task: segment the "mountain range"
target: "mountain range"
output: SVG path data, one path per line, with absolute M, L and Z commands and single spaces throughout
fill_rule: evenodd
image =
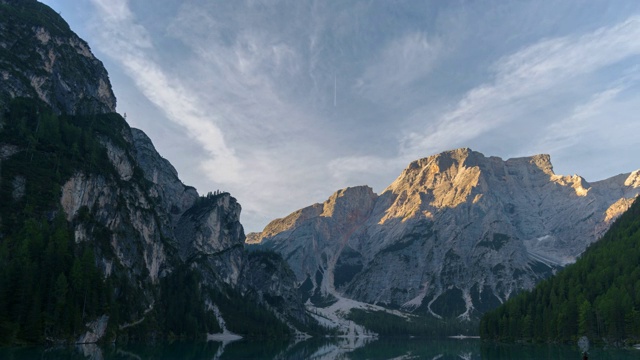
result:
M 589 247 L 576 262 L 561 270 L 557 275 L 538 284 L 532 291 L 520 293 L 493 311 L 485 313 L 480 324 L 480 333 L 483 338 L 500 341 L 541 342 L 573 342 L 578 338 L 583 351 L 587 351 L 589 342 L 634 346 L 640 339 L 640 252 L 640 202 L 636 200 L 629 210 L 619 217 L 601 239 Z
M 176 169 L 158 153 L 146 133 L 132 127 L 115 111 L 116 102 L 105 67 L 56 11 L 34 0 L 0 0 L 0 257 L 0 343 L 77 342 L 200 338 L 227 339 L 235 335 L 273 338 L 342 332 L 357 336 L 371 336 L 371 330 L 354 320 L 368 311 L 410 322 L 471 321 L 576 260 L 630 205 L 640 192 L 640 171 L 590 183 L 579 176 L 555 175 L 548 154 L 505 160 L 462 148 L 414 161 L 379 195 L 366 185 L 339 190 L 323 203 L 311 205 L 270 223 L 262 232 L 245 235 L 240 219 L 241 206 L 231 194 L 218 190 L 202 195 L 179 179 Z
M 276 254 L 249 253 L 244 250 L 244 230 L 239 221 L 241 206 L 229 193 L 216 191 L 200 197 L 196 189 L 182 184 L 174 167 L 157 153 L 150 139 L 140 130 L 132 129 L 115 110 L 116 103 L 104 65 L 92 54 L 88 44 L 73 33 L 65 21 L 49 7 L 32 0 L 0 0 L 0 10 L 0 174 L 0 343 L 54 341 L 91 342 L 100 340 L 178 337 L 198 337 L 213 333 L 225 334 L 232 332 L 261 337 L 289 336 L 295 331 L 313 329 L 315 322 L 306 312 L 295 287 L 295 276 Z
M 348 188 L 336 192 L 324 203 L 309 206 L 268 224 L 262 232 L 247 235 L 247 243 L 279 252 L 290 265 L 310 300 L 343 297 L 389 308 L 427 314 L 439 318 L 472 319 L 500 304 L 519 291 L 532 288 L 537 282 L 570 263 L 605 232 L 613 220 L 626 210 L 640 191 L 640 170 L 591 183 L 581 177 L 555 175 L 548 154 L 504 160 L 464 148 L 445 152 L 412 162 L 388 188 L 378 195 L 366 186 Z

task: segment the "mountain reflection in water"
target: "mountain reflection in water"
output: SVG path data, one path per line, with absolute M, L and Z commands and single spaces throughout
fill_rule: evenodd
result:
M 228 343 L 214 342 L 189 343 L 183 342 L 176 342 L 169 344 L 117 344 L 100 346 L 92 344 L 69 347 L 50 347 L 0 348 L 0 359 L 18 360 L 40 358 L 73 360 L 77 359 L 108 360 L 112 359 L 125 360 L 138 360 L 151 359 L 158 360 L 181 359 L 193 360 L 198 359 L 276 359 L 280 360 L 297 359 L 329 360 L 334 359 L 429 359 L 450 360 L 490 359 L 494 360 L 509 359 L 531 360 L 536 359 L 582 359 L 577 345 L 535 345 L 501 344 L 483 342 L 477 339 L 431 339 L 398 337 L 377 339 L 369 338 L 350 339 L 344 338 L 314 338 L 297 342 L 257 341 L 242 340 Z M 640 350 L 607 348 L 596 348 L 590 350 L 590 359 L 624 360 L 640 358 Z

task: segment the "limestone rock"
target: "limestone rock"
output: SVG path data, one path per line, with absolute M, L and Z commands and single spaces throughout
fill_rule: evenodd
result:
M 112 91 L 108 75 L 101 61 L 95 58 L 87 44 L 70 30 L 69 26 L 55 11 L 33 0 L 2 0 L 0 3 L 11 5 L 0 7 L 1 17 L 7 20 L 0 25 L 0 78 L 3 84 L 0 88 L 0 106 L 16 97 L 26 97 L 37 98 L 48 104 L 58 113 L 77 114 L 85 114 L 115 112 L 116 99 Z
M 132 128 L 131 131 L 132 139 L 136 152 L 135 156 L 137 163 L 143 171 L 145 178 L 153 184 L 150 195 L 159 199 L 160 203 L 164 209 L 170 216 L 173 225 L 175 225 L 182 214 L 188 209 L 195 204 L 198 194 L 195 188 L 183 184 L 180 180 L 177 172 L 170 162 L 159 155 L 152 142 L 144 132 L 138 129 Z
M 207 264 L 201 270 L 212 284 L 221 281 L 227 284 L 236 286 L 245 257 L 243 245 L 244 238 L 244 230 L 239 221 L 241 206 L 227 192 L 212 196 L 199 199 L 194 206 L 183 214 L 177 224 L 175 233 L 179 246 L 179 253 L 182 260 L 187 263 L 194 261 L 198 258 L 202 258 L 201 262 Z M 207 269 L 215 269 L 214 273 L 209 274 Z
M 297 288 L 295 275 L 285 261 L 277 253 L 262 253 L 258 252 L 249 254 L 245 263 L 244 263 L 239 281 L 239 287 L 245 293 L 255 293 L 259 301 L 273 310 L 283 319 L 291 318 L 296 319 L 297 322 L 305 324 L 312 320 L 307 313 Z
M 467 149 L 456 149 L 412 162 L 379 197 L 365 188 L 340 190 L 324 203 L 310 206 L 269 224 L 262 233 L 252 235 L 252 243 L 279 252 L 289 263 L 303 289 L 328 295 L 337 290 L 339 295 L 361 301 L 430 314 L 439 317 L 471 318 L 501 303 L 518 291 L 531 288 L 537 282 L 575 259 L 591 243 L 604 233 L 612 221 L 628 208 L 640 191 L 638 171 L 591 183 L 579 176 L 561 176 L 554 173 L 549 154 L 504 160 Z
M 109 316 L 104 315 L 99 318 L 87 324 L 88 329 L 86 333 L 79 337 L 76 341 L 77 344 L 88 344 L 95 343 L 102 339 L 106 332 L 106 329 L 108 324 Z
M 52 208 L 43 210 L 45 216 L 52 219 L 59 211 L 63 211 L 76 241 L 93 250 L 97 267 L 112 282 L 115 296 L 126 303 L 126 310 L 119 313 L 114 328 L 128 329 L 144 322 L 146 317 L 153 316 L 155 321 L 162 322 L 164 314 L 152 310 L 162 296 L 161 280 L 178 271 L 193 271 L 203 290 L 200 303 L 205 309 L 209 294 L 228 290 L 248 296 L 284 319 L 295 319 L 302 324 L 309 318 L 300 299 L 296 297 L 295 277 L 282 258 L 250 256 L 244 248 L 244 230 L 239 221 L 241 206 L 229 193 L 200 197 L 195 189 L 182 183 L 175 168 L 157 152 L 150 139 L 141 130 L 131 129 L 117 113 L 104 116 L 112 127 L 105 132 L 86 131 L 83 139 L 103 148 L 108 160 L 97 166 L 83 166 L 71 161 L 63 176 L 51 173 L 50 180 L 60 187 L 60 199 L 44 199 Z M 86 43 L 75 35 L 61 17 L 48 7 L 34 0 L 0 0 L 0 93 L 0 114 L 6 110 L 6 105 L 16 97 L 39 99 L 35 106 L 50 107 L 58 114 L 92 115 L 115 112 L 115 101 L 106 71 L 99 60 L 94 57 Z M 78 342 L 94 342 L 103 337 L 108 319 L 107 314 L 97 319 L 86 319 L 91 330 L 84 334 L 74 334 Z M 31 180 L 18 174 L 0 180 L 11 187 L 14 203 L 27 195 Z M 0 164 L 25 149 L 5 136 L 0 146 Z M 279 306 L 269 305 L 269 299 L 279 299 Z M 0 131 L 6 126 L 4 117 L 0 122 Z

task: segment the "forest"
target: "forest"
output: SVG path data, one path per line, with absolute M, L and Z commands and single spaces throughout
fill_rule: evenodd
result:
M 86 324 L 103 315 L 109 315 L 107 334 L 103 340 L 143 341 L 151 339 L 197 339 L 221 330 L 216 318 L 204 302 L 205 297 L 213 299 L 225 315 L 230 330 L 251 337 L 287 338 L 291 332 L 286 325 L 254 300 L 230 288 L 208 289 L 203 287 L 199 275 L 186 264 L 175 263 L 175 269 L 161 278 L 153 288 L 155 305 L 151 310 L 141 306 L 145 295 L 134 284 L 145 279 L 148 274 L 135 274 L 114 260 L 112 272 L 107 276 L 98 266 L 97 257 L 116 258 L 110 243 L 113 233 L 93 217 L 94 210 L 82 206 L 72 220 L 68 220 L 60 205 L 61 187 L 76 172 L 109 178 L 117 184 L 121 181 L 101 142 L 106 139 L 121 148 L 130 150 L 131 144 L 125 141 L 123 134 L 130 130 L 124 119 L 117 114 L 71 116 L 55 114 L 47 105 L 37 100 L 17 98 L 13 100 L 0 115 L 0 144 L 13 153 L 3 159 L 0 167 L 0 345 L 52 342 L 72 342 L 86 330 Z M 131 180 L 144 190 L 148 185 L 137 165 Z M 81 224 L 88 232 L 88 240 L 78 242 L 72 229 Z M 197 206 L 206 206 L 214 195 L 210 194 L 197 201 Z
M 468 322 L 460 321 L 456 319 L 438 319 L 434 317 L 421 315 L 407 315 L 408 319 L 383 311 L 368 311 L 360 309 L 351 309 L 346 318 L 382 336 L 414 336 L 435 338 L 440 337 L 446 337 L 452 334 L 477 334 L 477 320 Z
M 45 104 L 35 100 L 15 99 L 1 116 L 3 127 L 0 133 L 0 143 L 12 145 L 21 150 L 2 162 L 0 173 L 0 264 L 0 343 L 40 342 L 52 338 L 65 338 L 82 330 L 86 321 L 106 312 L 117 316 L 118 308 L 113 290 L 115 278 L 104 278 L 96 266 L 93 246 L 83 243 L 76 243 L 71 227 L 58 203 L 61 183 L 79 169 L 87 172 L 108 171 L 112 169 L 105 151 L 94 137 L 94 132 L 106 129 L 103 122 L 96 118 L 61 117 L 53 113 Z M 81 221 L 88 212 L 84 209 L 76 221 Z M 106 241 L 105 236 L 96 236 L 96 242 Z
M 480 323 L 480 334 L 483 339 L 506 341 L 551 342 L 573 342 L 584 335 L 593 342 L 621 345 L 625 343 L 634 343 L 640 340 L 640 201 L 636 200 L 627 212 L 618 218 L 603 237 L 588 248 L 575 263 L 566 267 L 555 276 L 541 282 L 533 290 L 520 293 L 498 308 L 485 314 Z

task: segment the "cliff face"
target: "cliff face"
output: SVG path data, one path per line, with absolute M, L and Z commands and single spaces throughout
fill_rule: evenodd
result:
M 189 263 L 199 259 L 203 264 L 204 268 L 214 270 L 210 272 L 204 271 L 208 283 L 214 284 L 220 281 L 232 285 L 237 285 L 241 270 L 246 258 L 243 245 L 244 235 L 243 228 L 239 221 L 241 207 L 236 200 L 227 194 L 222 194 L 199 200 L 196 204 L 183 214 L 177 224 L 175 232 L 178 243 L 178 251 L 182 261 Z
M 84 340 L 132 334 L 139 337 L 165 332 L 178 333 L 162 308 L 174 303 L 177 296 L 190 296 L 190 306 L 181 310 L 196 323 L 201 334 L 218 328 L 196 317 L 212 317 L 218 302 L 227 304 L 239 299 L 254 307 L 272 313 L 261 318 L 242 317 L 220 304 L 220 314 L 230 329 L 237 323 L 262 322 L 266 317 L 271 321 L 311 323 L 295 287 L 295 277 L 284 261 L 274 254 L 248 254 L 244 248 L 244 230 L 239 221 L 241 206 L 229 193 L 219 193 L 200 197 L 195 189 L 182 184 L 174 167 L 158 154 L 151 141 L 142 131 L 130 128 L 123 118 L 114 113 L 115 101 L 105 68 L 91 53 L 86 43 L 75 35 L 58 15 L 45 5 L 29 0 L 0 0 L 0 149 L 0 194 L 4 203 L 0 205 L 0 244 L 12 250 L 22 247 L 17 229 L 35 219 L 47 223 L 60 214 L 67 224 L 57 223 L 58 228 L 69 229 L 73 245 L 61 250 L 68 253 L 68 267 L 60 266 L 54 275 L 62 279 L 55 285 L 47 278 L 43 289 L 59 289 L 57 299 L 41 294 L 43 301 L 67 303 L 76 300 L 64 297 L 80 286 L 80 274 L 72 275 L 72 257 L 93 254 L 83 259 L 86 268 L 96 267 L 104 286 L 94 291 L 112 291 L 102 297 L 114 301 L 104 310 L 97 304 L 84 321 L 90 332 L 63 324 L 66 330 L 47 329 L 48 333 L 69 336 L 68 331 Z M 35 318 L 32 333 L 11 335 L 39 342 L 44 334 L 36 330 L 48 325 Z M 0 262 L 0 280 L 10 280 L 11 269 Z M 0 312 L 14 309 L 12 303 L 0 302 Z M 174 285 L 194 293 L 176 295 Z M 196 279 L 187 289 L 182 279 Z M 145 323 L 162 324 L 151 329 Z M 2 243 L 6 233 L 9 245 Z M 46 304 L 37 304 L 47 311 Z
M 151 196 L 159 200 L 164 212 L 170 215 L 170 222 L 171 226 L 175 226 L 183 213 L 188 209 L 193 206 L 198 198 L 198 194 L 195 188 L 186 186 L 179 180 L 177 171 L 168 161 L 160 156 L 153 145 L 152 141 L 148 137 L 143 131 L 136 129 L 131 129 L 132 140 L 135 148 L 135 158 L 138 165 L 143 171 L 145 179 L 150 182 L 151 186 L 150 192 Z
M 68 25 L 56 12 L 34 0 L 0 0 L 0 78 L 3 84 L 0 88 L 0 105 L 5 104 L 11 99 L 17 97 L 37 98 L 45 102 L 58 113 L 75 114 L 90 114 L 114 112 L 116 104 L 107 73 L 102 64 L 92 53 L 87 43 L 70 30 Z
M 458 149 L 412 162 L 379 197 L 366 187 L 341 190 L 323 204 L 315 204 L 269 224 L 262 233 L 250 235 L 252 242 L 281 253 L 295 272 L 299 282 L 313 285 L 310 294 L 317 290 L 362 301 L 431 314 L 435 316 L 469 318 L 496 306 L 518 291 L 531 288 L 535 283 L 576 258 L 589 245 L 604 233 L 613 219 L 625 211 L 639 191 L 637 171 L 590 184 L 580 176 L 562 176 L 554 174 L 549 155 L 503 160 L 466 149 Z

